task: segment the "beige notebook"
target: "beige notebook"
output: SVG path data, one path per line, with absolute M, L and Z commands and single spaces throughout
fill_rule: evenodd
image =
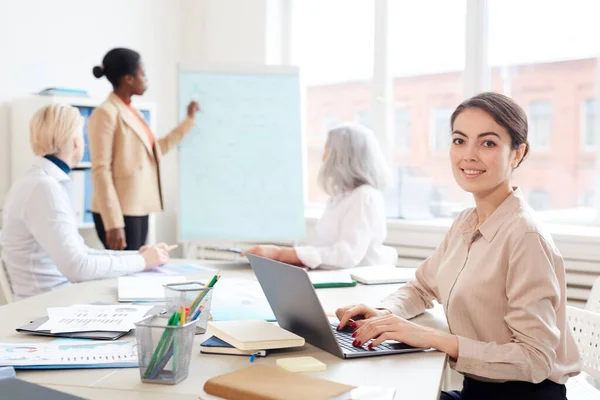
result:
M 238 321 L 213 321 L 208 323 L 208 332 L 241 350 L 262 350 L 283 348 L 298 347 L 302 346 L 306 343 L 303 338 L 264 320 L 242 320 Z
M 280 368 L 263 365 L 256 365 L 210 379 L 204 384 L 204 391 L 209 394 L 232 400 L 326 400 L 342 395 L 351 391 L 355 387 L 305 375 L 286 371 Z

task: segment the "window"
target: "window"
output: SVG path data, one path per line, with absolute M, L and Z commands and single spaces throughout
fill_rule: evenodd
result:
M 438 107 L 433 110 L 431 131 L 430 134 L 430 146 L 432 150 L 440 150 L 447 151 L 449 146 L 451 137 L 450 122 L 450 118 L 453 111 L 450 107 Z
M 292 63 L 301 67 L 305 107 L 305 120 L 303 124 L 306 145 L 307 185 L 307 199 L 309 204 L 324 204 L 328 197 L 318 186 L 317 178 L 326 137 L 323 131 L 338 123 L 357 120 L 366 125 L 371 125 L 369 114 L 372 96 L 372 82 L 374 51 L 374 5 L 372 1 L 356 0 L 293 0 L 291 15 L 291 53 Z M 363 108 L 366 113 L 358 115 Z
M 567 3 L 541 0 L 486 0 L 487 8 L 477 2 L 464 0 L 417 2 L 389 0 L 292 0 L 292 63 L 301 67 L 305 90 L 308 199 L 312 203 L 323 204 L 327 198 L 316 186 L 316 174 L 320 166 L 324 137 L 320 132 L 332 114 L 342 121 L 357 121 L 378 129 L 393 120 L 393 132 L 375 132 L 384 141 L 391 140 L 394 146 L 387 153 L 392 171 L 402 167 L 414 168 L 423 172 L 418 178 L 436 191 L 422 196 L 435 214 L 442 216 L 465 207 L 470 196 L 458 187 L 449 167 L 450 113 L 473 91 L 490 90 L 508 95 L 526 111 L 529 125 L 530 155 L 513 174 L 513 180 L 543 212 L 543 218 L 550 222 L 577 216 L 587 201 L 582 200 L 586 192 L 597 193 L 595 188 L 600 185 L 596 164 L 598 151 L 593 151 L 599 140 L 595 131 L 598 64 L 598 49 L 600 2 L 591 0 L 573 0 Z M 381 102 L 380 93 L 392 93 L 391 102 Z M 573 221 L 588 220 L 593 223 L 599 219 L 576 217 Z M 556 29 L 556 20 L 562 21 L 564 29 Z M 487 56 L 487 63 L 478 63 L 482 56 Z M 544 10 L 545 18 L 539 18 L 539 10 Z
M 464 193 L 456 183 L 449 165 L 448 147 L 450 142 L 450 116 L 455 108 L 464 98 L 465 45 L 467 0 L 431 0 L 427 2 L 388 0 L 389 44 L 391 51 L 389 61 L 392 78 L 392 92 L 394 96 L 394 136 L 396 143 L 391 162 L 396 166 L 407 165 L 422 172 L 421 185 L 429 185 L 434 194 L 421 196 L 435 217 L 447 217 L 448 212 L 463 204 Z
M 396 109 L 395 112 L 394 131 L 395 129 L 395 139 L 394 143 L 396 148 L 404 149 L 408 149 L 410 145 L 410 112 L 408 108 L 403 108 L 401 109 Z
M 326 138 L 328 132 L 339 124 L 340 124 L 340 120 L 339 119 L 336 115 L 326 114 L 323 118 L 323 129 L 322 127 L 323 133 L 322 133 Z
M 529 125 L 529 142 L 533 150 L 547 150 L 550 146 L 552 126 L 552 103 L 545 101 L 538 101 L 530 104 L 529 109 L 528 121 Z
M 596 101 L 593 99 L 589 99 L 584 102 L 583 123 L 583 129 L 582 133 L 583 137 L 583 144 L 584 150 L 589 149 L 593 150 L 597 142 L 596 123 Z
M 536 189 L 529 192 L 528 198 L 528 202 L 531 207 L 535 210 L 541 211 L 546 210 L 550 207 L 550 201 L 548 193 L 546 190 Z
M 356 122 L 357 122 L 371 129 L 372 129 L 372 125 L 371 116 L 370 110 L 361 110 L 363 111 L 359 111 L 356 115 Z
M 594 204 L 595 198 L 595 194 L 594 190 L 588 190 L 583 193 L 581 205 L 583 207 L 593 207 L 596 205 Z
M 585 0 L 573 0 L 567 3 L 541 0 L 488 0 L 488 72 L 490 89 L 508 95 L 521 105 L 528 114 L 530 154 L 513 174 L 514 184 L 519 185 L 535 209 L 547 209 L 541 216 L 547 222 L 563 223 L 584 221 L 595 223 L 581 206 L 584 193 L 594 190 L 597 185 L 596 170 L 596 153 L 588 147 L 596 143 L 592 128 L 595 117 L 591 99 L 596 98 L 598 43 L 594 38 L 600 37 L 600 27 L 597 22 L 597 16 L 600 12 L 600 2 Z M 556 30 L 556 20 L 565 24 L 561 30 Z M 540 18 L 540 10 L 544 10 L 545 18 Z

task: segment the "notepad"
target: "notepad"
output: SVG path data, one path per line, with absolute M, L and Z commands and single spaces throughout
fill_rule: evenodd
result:
M 393 266 L 370 266 L 364 267 L 354 268 L 349 271 L 352 278 L 363 284 L 376 284 L 399 283 L 403 283 L 411 281 L 415 279 L 415 274 L 416 268 L 401 268 Z
M 326 364 L 320 361 L 313 357 L 307 356 L 303 357 L 296 357 L 276 359 L 276 365 L 290 372 L 311 372 L 322 371 L 326 369 Z
M 212 335 L 211 337 L 202 343 L 201 342 L 200 348 L 202 353 L 216 354 L 239 355 L 244 355 L 248 356 L 252 355 L 261 356 L 266 356 L 266 350 L 241 350 L 236 348 L 230 344 Z
M 241 350 L 263 350 L 297 347 L 302 347 L 305 343 L 304 338 L 294 334 L 276 325 L 263 320 L 246 320 L 242 321 L 227 321 L 209 322 L 208 327 L 208 332 Z
M 347 271 L 343 270 L 333 270 L 331 271 L 312 271 L 308 272 L 309 277 L 312 283 L 314 288 L 324 288 L 347 287 L 351 287 L 356 285 L 356 281 L 352 279 L 350 275 Z
M 160 302 L 164 301 L 164 289 L 163 284 L 183 282 L 187 279 L 183 276 L 158 276 L 138 277 L 127 276 L 118 278 L 118 302 L 132 302 L 136 301 L 145 302 Z

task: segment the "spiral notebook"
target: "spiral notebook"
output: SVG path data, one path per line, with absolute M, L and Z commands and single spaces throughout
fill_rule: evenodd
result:
M 135 340 L 108 342 L 86 342 L 32 343 L 0 343 L 0 366 L 11 366 L 17 369 L 76 369 L 99 368 L 130 368 L 139 367 Z

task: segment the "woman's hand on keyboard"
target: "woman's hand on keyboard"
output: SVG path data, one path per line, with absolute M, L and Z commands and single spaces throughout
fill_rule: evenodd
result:
M 342 330 L 347 324 L 350 329 L 355 329 L 360 327 L 369 319 L 374 317 L 383 316 L 391 314 L 390 310 L 384 309 L 378 309 L 362 304 L 353 304 L 336 310 L 336 315 L 340 322 L 336 330 Z
M 352 334 L 355 339 L 353 346 L 362 346 L 371 341 L 368 345 L 369 348 L 374 347 L 387 340 L 393 340 L 407 344 L 414 347 L 423 348 L 435 348 L 448 354 L 456 359 L 458 351 L 458 342 L 456 336 L 430 328 L 422 326 L 397 316 L 389 314 L 384 316 L 374 317 L 367 320 Z

